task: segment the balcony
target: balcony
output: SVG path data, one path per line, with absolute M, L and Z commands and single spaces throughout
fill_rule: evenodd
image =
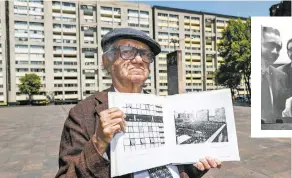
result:
M 217 27 L 225 27 L 225 24 L 220 22 L 218 23 L 217 21 Z
M 29 11 L 29 15 L 44 15 L 44 12 L 36 11 Z
M 32 30 L 39 30 L 43 31 L 44 30 L 44 26 L 43 26 L 29 25 L 29 29 Z
M 29 49 L 27 48 L 15 48 L 15 52 L 18 53 L 28 53 L 29 51 Z
M 217 28 L 217 32 L 222 33 L 224 29 Z
M 92 21 L 93 22 L 94 21 L 94 17 L 92 16 L 84 15 L 84 20 L 87 21 Z
M 28 11 L 26 10 L 18 9 L 14 9 L 14 13 L 17 14 L 22 14 L 26 15 Z
M 63 40 L 77 40 L 77 37 L 72 35 L 73 36 L 69 35 L 63 35 Z
M 52 7 L 53 12 L 55 10 L 60 11 L 61 10 L 61 6 L 58 4 L 53 4 Z
M 63 28 L 63 33 L 68 33 L 66 34 L 70 33 L 71 34 L 72 33 L 76 33 L 76 28 Z
M 20 32 L 15 32 L 14 36 L 15 34 L 15 37 L 26 37 L 27 39 L 28 35 L 29 34 Z
M 191 20 L 191 24 L 196 24 L 196 25 L 200 24 L 200 21 L 198 20 Z
M 103 15 L 108 15 L 112 16 L 113 14 L 113 12 L 109 10 L 100 10 L 100 14 Z
M 200 26 L 191 26 L 191 29 L 194 30 L 200 30 Z
M 168 20 L 168 17 L 160 16 L 158 16 L 158 19 L 161 20 Z
M 33 34 L 29 34 L 30 38 L 44 38 L 44 35 L 42 34 L 35 34 L 31 33 Z
M 202 75 L 200 74 L 192 74 L 192 77 L 195 78 L 201 78 Z
M 74 11 L 75 12 L 76 11 L 76 7 L 68 6 L 62 6 L 62 10 L 65 11 Z
M 63 83 L 66 84 L 78 84 L 78 80 L 76 79 L 77 80 L 72 80 L 64 79 Z
M 56 32 L 61 33 L 62 32 L 62 28 L 56 27 L 58 28 L 53 28 L 53 32 Z
M 36 49 L 30 48 L 30 53 L 40 54 L 44 54 L 45 53 L 44 49 Z
M 78 72 L 63 72 L 64 74 L 64 76 L 78 76 Z
M 114 22 L 113 21 L 113 18 L 103 17 L 101 17 L 101 22 L 110 23 Z
M 191 56 L 191 60 L 201 60 L 201 56 L 195 55 L 197 56 Z
M 177 18 L 169 17 L 168 20 L 171 21 L 176 21 L 176 22 L 180 20 Z
M 212 74 L 207 74 L 207 78 L 213 78 L 215 76 Z
M 191 41 L 196 43 L 200 43 L 200 38 L 192 38 Z M 192 47 L 194 47 L 193 44 Z M 199 47 L 200 47 L 200 46 L 199 45 Z
M 89 41 L 94 42 L 94 37 L 84 37 L 84 41 Z
M 128 13 L 128 16 L 131 17 L 139 17 L 138 13 Z
M 191 56 L 189 55 L 185 55 L 185 59 L 191 59 Z
M 43 2 L 29 2 L 29 6 L 32 7 L 40 7 L 41 8 L 45 6 L 41 3 Z
M 76 18 L 76 14 L 62 14 L 62 17 L 65 18 L 74 18 L 75 19 Z

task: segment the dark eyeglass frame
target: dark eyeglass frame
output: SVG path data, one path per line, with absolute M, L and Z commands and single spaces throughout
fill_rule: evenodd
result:
M 131 46 L 117 46 L 113 48 L 114 51 L 118 51 L 121 58 L 125 60 L 132 60 L 139 54 L 142 59 L 145 63 L 152 63 L 154 60 L 155 56 L 153 52 L 148 50 L 143 49 L 139 49 L 135 47 Z M 134 55 L 130 57 L 132 58 L 125 58 L 125 57 L 122 52 L 127 50 L 125 48 L 127 48 L 129 50 L 133 50 L 134 54 Z M 151 55 L 151 57 L 145 59 L 145 55 L 142 54 L 144 54 L 147 53 Z M 124 48 L 124 51 L 123 49 Z
M 265 42 L 264 45 L 265 47 L 271 50 L 273 50 L 275 47 L 278 52 L 282 49 L 282 45 L 280 45 L 275 42 Z

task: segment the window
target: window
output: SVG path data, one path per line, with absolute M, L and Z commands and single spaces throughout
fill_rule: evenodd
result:
M 64 77 L 65 80 L 77 80 L 77 77 Z
M 54 73 L 61 73 L 62 71 L 62 69 L 54 69 Z
M 29 61 L 15 61 L 15 64 L 29 64 Z
M 28 72 L 29 71 L 28 68 L 16 68 L 16 72 Z
M 109 7 L 101 6 L 101 10 L 103 10 L 112 11 L 112 7 Z
M 164 17 L 168 17 L 168 14 L 160 13 L 158 13 L 158 16 Z

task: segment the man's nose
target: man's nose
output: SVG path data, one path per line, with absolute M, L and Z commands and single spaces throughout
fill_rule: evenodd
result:
M 142 63 L 143 61 L 142 57 L 141 56 L 139 52 L 134 59 L 133 58 L 132 62 Z

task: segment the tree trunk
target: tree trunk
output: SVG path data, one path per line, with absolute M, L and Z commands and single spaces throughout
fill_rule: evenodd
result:
M 29 94 L 29 105 L 33 104 L 32 103 L 32 94 Z
M 250 76 L 246 76 L 246 73 L 244 73 L 244 77 L 246 89 L 248 90 L 248 95 L 247 96 L 249 104 L 251 104 L 251 90 L 249 80 L 250 82 L 249 77 Z

